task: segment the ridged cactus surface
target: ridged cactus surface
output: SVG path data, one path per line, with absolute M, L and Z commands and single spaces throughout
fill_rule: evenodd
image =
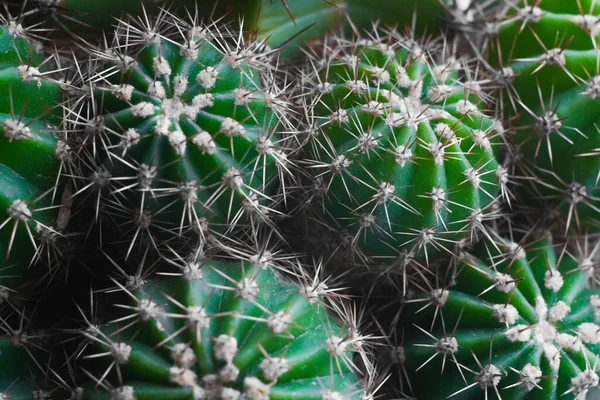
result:
M 508 239 L 481 242 L 473 255 L 465 255 L 459 267 L 454 286 L 435 288 L 427 296 L 419 295 L 408 301 L 400 322 L 404 325 L 403 360 L 410 386 L 418 399 L 435 399 L 452 398 L 467 399 L 500 398 L 504 400 L 517 399 L 585 399 L 589 388 L 598 387 L 600 354 L 600 291 L 585 288 L 592 263 L 590 259 L 573 256 L 562 246 L 554 245 L 549 237 L 538 239 L 528 237 L 516 243 Z M 433 378 L 437 385 L 430 384 Z
M 84 400 L 116 399 L 128 400 L 137 399 L 157 400 L 170 399 L 247 399 L 251 400 L 278 399 L 284 400 L 359 399 L 363 391 L 357 378 L 352 355 L 362 350 L 363 343 L 357 331 L 345 326 L 328 307 L 327 290 L 322 283 L 302 285 L 289 280 L 277 272 L 261 265 L 207 260 L 201 263 L 188 263 L 179 276 L 151 278 L 140 289 L 130 290 L 121 287 L 128 302 L 115 304 L 122 312 L 107 324 L 84 332 L 96 349 L 85 356 L 93 369 L 86 367 L 91 383 L 82 396 Z
M 48 65 L 52 61 L 37 52 L 36 45 L 27 38 L 21 25 L 16 24 L 0 26 L 0 91 L 4 99 L 0 102 L 0 260 L 2 297 L 8 296 L 9 292 L 25 282 L 25 275 L 31 263 L 41 256 L 38 252 L 41 240 L 51 240 L 56 233 L 52 225 L 58 211 L 55 205 L 60 202 L 60 190 L 56 186 L 63 156 L 67 156 L 69 150 L 55 137 L 56 127 L 60 125 L 62 94 L 59 83 L 48 78 Z
M 568 2 L 545 0 L 540 2 L 520 1 L 516 2 L 502 1 L 494 18 L 501 20 L 496 24 L 497 36 L 491 38 L 487 57 L 497 72 L 493 79 L 502 88 L 501 105 L 506 119 L 519 115 L 514 124 L 514 140 L 521 148 L 513 156 L 518 167 L 517 172 L 525 188 L 524 201 L 535 207 L 544 206 L 552 212 L 558 212 L 564 225 L 578 232 L 600 232 L 600 139 L 598 111 L 600 104 L 600 85 L 597 40 L 600 4 L 588 0 Z
M 136 226 L 167 237 L 179 235 L 190 228 L 201 233 L 226 231 L 251 220 L 265 220 L 269 218 L 269 205 L 273 202 L 279 174 L 284 171 L 286 160 L 278 141 L 287 106 L 277 87 L 270 62 L 271 58 L 260 43 L 247 43 L 224 27 L 202 26 L 191 20 L 183 20 L 163 14 L 147 23 L 123 22 L 116 29 L 114 42 L 98 52 L 103 64 L 89 82 L 94 88 L 98 114 L 89 123 L 90 129 L 105 139 L 98 141 L 99 153 L 104 153 L 103 167 L 95 173 L 112 183 L 112 190 L 105 197 L 108 207 Z
M 314 68 L 307 73 L 303 85 L 307 92 L 306 109 L 308 132 L 304 148 L 315 194 L 315 209 L 322 211 L 323 222 L 333 231 L 346 231 L 351 238 L 352 246 L 365 254 L 390 263 L 403 254 L 422 259 L 451 251 L 457 241 L 477 231 L 506 181 L 506 174 L 495 158 L 496 147 L 501 140 L 503 131 L 501 123 L 488 116 L 476 85 L 469 78 L 469 69 L 465 60 L 456 59 L 446 52 L 452 47 L 449 43 L 420 42 L 393 32 L 381 36 L 372 31 L 361 40 L 331 39 L 321 48 L 315 50 L 309 62 Z

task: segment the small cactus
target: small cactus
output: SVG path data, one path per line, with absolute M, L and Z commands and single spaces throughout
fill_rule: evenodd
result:
M 4 300 L 9 293 L 27 282 L 27 269 L 45 253 L 44 246 L 51 245 L 59 234 L 58 229 L 54 224 L 58 214 L 61 197 L 61 191 L 58 185 L 59 172 L 69 156 L 69 147 L 58 139 L 57 128 L 61 123 L 62 112 L 60 108 L 63 98 L 60 82 L 50 79 L 52 57 L 46 58 L 36 50 L 40 46 L 28 38 L 28 31 L 18 23 L 13 21 L 0 27 L 0 63 L 2 70 L 0 77 L 0 92 L 5 96 L 0 103 L 0 267 L 1 271 L 0 286 L 1 296 Z
M 287 103 L 278 86 L 279 80 L 270 64 L 274 61 L 261 43 L 245 43 L 239 34 L 222 27 L 200 25 L 195 18 L 179 19 L 164 12 L 143 22 L 133 20 L 120 22 L 116 29 L 113 42 L 94 52 L 101 64 L 88 81 L 95 99 L 95 112 L 87 122 L 86 129 L 94 144 L 92 152 L 100 154 L 99 168 L 92 173 L 92 183 L 99 188 L 111 187 L 102 193 L 104 204 L 113 214 L 123 216 L 119 224 L 133 224 L 133 243 L 140 230 L 169 239 L 191 229 L 203 237 L 209 232 L 224 232 L 253 220 L 269 221 L 280 174 L 285 172 L 286 156 L 280 143 L 280 131 L 286 120 Z
M 506 119 L 519 116 L 513 124 L 515 133 L 513 139 L 520 149 L 514 155 L 517 175 L 522 181 L 524 202 L 538 208 L 543 205 L 552 212 L 558 212 L 563 225 L 583 233 L 600 232 L 600 139 L 597 110 L 600 105 L 600 84 L 597 43 L 599 5 L 592 1 L 571 1 L 567 2 L 549 1 L 500 1 L 494 12 L 487 16 L 487 24 L 492 25 L 495 36 L 490 37 L 487 56 L 493 69 L 490 79 L 493 85 L 500 88 L 500 105 Z
M 452 57 L 452 44 L 445 42 L 420 42 L 392 31 L 384 36 L 374 30 L 357 41 L 334 37 L 310 54 L 310 64 L 314 68 L 305 74 L 303 85 L 306 95 L 307 134 L 304 150 L 315 198 L 321 202 L 313 207 L 322 211 L 322 220 L 333 231 L 346 231 L 354 249 L 388 263 L 412 258 L 426 260 L 432 256 L 451 252 L 456 242 L 484 228 L 483 224 L 506 181 L 506 172 L 498 163 L 495 156 L 503 131 L 501 123 L 486 115 L 478 87 L 465 60 Z
M 85 387 L 82 399 L 162 399 L 169 398 L 192 399 L 337 399 L 360 399 L 364 391 L 359 382 L 353 354 L 357 353 L 365 356 L 369 343 L 347 319 L 348 314 L 332 311 L 345 309 L 339 306 L 331 308 L 331 290 L 321 281 L 306 280 L 300 285 L 268 267 L 241 261 L 236 263 L 214 260 L 188 261 L 180 273 L 163 273 L 168 276 L 150 278 L 134 290 L 116 283 L 128 302 L 115 304 L 122 312 L 100 328 L 92 325 L 82 333 L 93 345 L 83 358 L 89 361 L 82 366 L 91 383 Z
M 472 255 L 464 254 L 456 275 L 449 286 L 435 288 L 425 295 L 418 295 L 408 300 L 401 315 L 403 364 L 408 381 L 404 387 L 410 387 L 418 399 L 441 399 L 445 398 L 478 399 L 485 398 L 518 399 L 560 398 L 584 400 L 589 389 L 598 386 L 600 369 L 600 291 L 586 288 L 591 262 L 587 254 L 574 255 L 545 236 L 537 239 L 528 233 L 519 242 L 498 238 L 481 242 Z M 433 378 L 438 384 L 430 385 Z

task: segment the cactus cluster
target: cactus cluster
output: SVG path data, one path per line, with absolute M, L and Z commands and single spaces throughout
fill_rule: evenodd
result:
M 597 41 L 600 7 L 594 0 L 435 0 L 396 2 L 385 0 L 219 0 L 151 1 L 7 0 L 0 11 L 0 400 L 275 400 L 596 399 L 600 386 L 600 135 L 596 117 L 600 95 Z

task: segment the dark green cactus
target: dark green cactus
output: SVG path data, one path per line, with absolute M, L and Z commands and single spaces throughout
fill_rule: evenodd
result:
M 286 156 L 279 142 L 279 133 L 286 119 L 287 103 L 276 83 L 271 58 L 260 43 L 245 43 L 236 33 L 228 31 L 226 27 L 200 26 L 195 21 L 181 20 L 164 13 L 146 23 L 121 22 L 115 31 L 115 41 L 97 52 L 104 63 L 88 82 L 93 88 L 98 114 L 88 122 L 88 133 L 94 136 L 105 163 L 95 173 L 98 179 L 113 185 L 104 198 L 107 207 L 126 218 L 125 223 L 133 223 L 134 238 L 141 228 L 167 238 L 177 236 L 190 229 L 200 233 L 227 231 L 252 220 L 269 221 L 279 174 L 285 172 Z
M 559 213 L 563 224 L 575 231 L 600 232 L 600 156 L 600 135 L 597 109 L 600 105 L 600 85 L 597 43 L 598 21 L 600 14 L 600 5 L 591 0 L 565 1 L 546 0 L 541 2 L 519 1 L 501 1 L 498 11 L 487 18 L 501 22 L 488 22 L 496 36 L 489 39 L 488 59 L 497 72 L 490 79 L 501 88 L 501 107 L 506 119 L 519 115 L 514 125 L 514 141 L 521 149 L 513 156 L 517 169 L 517 175 L 523 178 L 523 200 L 538 209 L 543 204 L 549 211 Z
M 573 256 L 564 247 L 553 244 L 549 236 L 538 239 L 527 237 L 517 243 L 505 238 L 480 243 L 473 255 L 464 254 L 454 284 L 408 300 L 400 319 L 403 332 L 403 365 L 412 389 L 418 399 L 441 399 L 450 397 L 464 399 L 499 398 L 504 399 L 586 399 L 587 389 L 598 386 L 600 370 L 600 291 L 586 288 L 587 276 L 594 273 L 589 255 Z
M 482 223 L 491 212 L 499 191 L 506 184 L 506 170 L 497 164 L 495 153 L 503 132 L 501 123 L 487 116 L 476 83 L 470 80 L 470 70 L 465 60 L 457 60 L 446 52 L 453 46 L 448 43 L 420 42 L 393 32 L 386 34 L 371 32 L 362 40 L 331 39 L 309 59 L 314 69 L 307 73 L 303 85 L 307 93 L 308 138 L 304 147 L 317 203 L 314 208 L 322 211 L 323 222 L 333 231 L 347 230 L 353 248 L 367 255 L 388 262 L 409 258 L 422 259 L 452 251 L 456 242 L 484 228 Z
M 0 270 L 0 286 L 3 299 L 13 290 L 27 283 L 27 272 L 31 264 L 40 258 L 44 244 L 50 245 L 58 233 L 54 224 L 61 198 L 61 190 L 57 186 L 61 164 L 69 158 L 69 148 L 54 135 L 61 122 L 62 112 L 60 108 L 63 98 L 60 83 L 49 78 L 51 58 L 45 59 L 36 49 L 39 45 L 29 40 L 23 27 L 16 23 L 0 26 L 0 91 L 4 99 L 0 103 Z
M 126 400 L 139 399 L 268 399 L 360 399 L 364 392 L 357 378 L 353 356 L 355 352 L 366 356 L 368 341 L 347 318 L 348 314 L 332 312 L 329 295 L 332 291 L 321 281 L 306 280 L 302 285 L 290 280 L 268 267 L 242 262 L 236 263 L 205 260 L 197 262 L 184 262 L 177 276 L 151 278 L 136 290 L 118 286 L 128 300 L 125 304 L 114 304 L 122 311 L 110 322 L 97 328 L 92 325 L 82 333 L 93 343 L 84 357 L 90 362 L 81 364 L 92 382 L 84 391 L 82 400 L 116 399 Z

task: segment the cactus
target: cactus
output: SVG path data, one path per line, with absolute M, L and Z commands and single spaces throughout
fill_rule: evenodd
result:
M 586 288 L 587 274 L 594 274 L 590 254 L 572 255 L 565 247 L 553 243 L 548 234 L 537 239 L 530 233 L 518 242 L 507 239 L 486 240 L 477 246 L 472 256 L 464 253 L 452 286 L 437 288 L 408 300 L 400 318 L 404 339 L 401 345 L 403 366 L 406 372 L 409 384 L 417 398 L 430 399 L 454 398 L 467 399 L 493 398 L 512 399 L 585 399 L 589 388 L 598 386 L 600 357 L 600 290 Z M 438 385 L 430 385 L 433 378 Z
M 286 156 L 281 146 L 279 133 L 286 120 L 287 103 L 278 86 L 279 78 L 274 75 L 271 54 L 265 53 L 261 43 L 245 43 L 237 33 L 228 31 L 226 27 L 200 26 L 194 18 L 183 20 L 163 12 L 147 21 L 122 21 L 116 29 L 113 43 L 94 52 L 103 63 L 87 82 L 94 91 L 96 112 L 87 122 L 86 129 L 103 164 L 93 174 L 92 182 L 111 187 L 101 196 L 112 214 L 123 215 L 120 224 L 134 223 L 132 245 L 141 229 L 171 239 L 191 229 L 203 236 L 208 232 L 224 232 L 251 221 L 269 221 L 270 206 L 274 203 L 279 174 L 286 172 Z
M 14 21 L 0 27 L 0 62 L 2 69 L 0 76 L 0 92 L 5 96 L 0 104 L 0 267 L 2 271 L 0 280 L 1 298 L 5 299 L 11 292 L 28 283 L 28 268 L 43 256 L 45 246 L 51 246 L 58 235 L 59 227 L 54 225 L 61 199 L 61 191 L 58 185 L 59 172 L 69 156 L 69 148 L 55 135 L 63 114 L 60 108 L 63 97 L 60 82 L 50 79 L 52 57 L 46 59 L 37 50 L 38 44 L 29 40 L 27 29 Z
M 412 37 L 402 36 L 392 31 L 382 36 L 374 30 L 363 37 L 369 39 L 351 40 L 335 37 L 313 52 L 309 60 L 314 69 L 305 74 L 303 85 L 307 94 L 305 112 L 308 126 L 304 148 L 317 204 L 313 208 L 320 210 L 325 224 L 333 231 L 345 230 L 354 249 L 387 263 L 414 259 L 427 260 L 432 256 L 453 252 L 454 243 L 485 228 L 483 222 L 491 212 L 500 188 L 504 194 L 507 171 L 498 165 L 495 154 L 503 134 L 502 124 L 486 115 L 483 102 L 466 60 L 451 57 L 452 45 L 446 42 L 417 41 Z
M 500 104 L 506 119 L 519 116 L 514 125 L 515 134 L 513 139 L 520 149 L 513 156 L 517 168 L 516 173 L 522 180 L 524 202 L 539 209 L 542 204 L 552 213 L 558 213 L 565 227 L 581 232 L 600 232 L 600 156 L 600 133 L 597 128 L 600 84 L 597 45 L 597 20 L 600 13 L 600 6 L 591 0 L 564 2 L 548 0 L 540 2 L 520 1 L 516 2 L 502 1 L 494 12 L 488 18 L 487 24 L 496 35 L 489 38 L 488 59 L 494 69 L 490 79 L 494 85 L 500 87 Z
M 364 392 L 357 377 L 353 356 L 355 352 L 365 356 L 369 343 L 347 319 L 340 306 L 331 308 L 333 290 L 319 280 L 306 280 L 299 284 L 270 268 L 259 264 L 213 260 L 184 261 L 179 273 L 167 272 L 162 276 L 152 277 L 135 289 L 129 289 L 117 282 L 118 288 L 129 302 L 114 304 L 123 312 L 101 327 L 91 326 L 82 333 L 92 344 L 84 358 L 90 362 L 81 366 L 92 383 L 84 387 L 83 400 L 115 399 L 239 399 L 359 399 Z

